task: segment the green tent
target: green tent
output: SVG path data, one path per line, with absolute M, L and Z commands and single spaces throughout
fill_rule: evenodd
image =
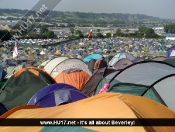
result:
M 9 110 L 15 107 L 23 105 L 26 105 L 32 96 L 41 89 L 50 84 L 54 84 L 55 82 L 56 81 L 45 72 L 39 69 L 33 68 L 23 68 L 15 73 L 12 77 L 10 77 L 8 81 L 4 84 L 0 90 L 0 103 L 3 104 L 6 109 Z

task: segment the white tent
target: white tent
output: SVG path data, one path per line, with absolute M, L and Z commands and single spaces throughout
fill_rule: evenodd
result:
M 44 67 L 52 60 L 47 60 L 43 62 L 37 67 L 39 68 Z
M 46 71 L 46 73 L 47 71 L 50 75 L 53 70 L 54 68 L 55 70 L 55 67 L 63 61 L 69 58 L 67 57 L 59 57 L 57 58 L 56 58 L 52 60 L 48 63 L 47 62 L 47 66 L 46 64 L 44 68 Z
M 53 70 L 52 70 L 50 74 L 51 74 L 51 76 L 55 78 L 58 74 L 65 70 L 72 69 L 73 68 L 77 68 L 82 70 L 89 74 L 91 77 L 92 74 L 88 68 L 88 66 L 82 61 L 78 59 L 67 59 L 63 61 L 59 64 L 58 65 L 57 64 Z
M 41 55 L 45 55 L 46 53 L 43 51 L 40 52 Z
M 9 78 L 17 71 L 22 69 L 23 67 L 23 65 L 20 65 L 16 66 L 11 66 L 7 68 L 7 74 L 5 78 Z

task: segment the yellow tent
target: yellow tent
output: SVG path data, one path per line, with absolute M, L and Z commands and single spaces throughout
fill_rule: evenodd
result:
M 61 55 L 62 54 L 60 50 L 57 50 L 55 53 L 55 55 Z
M 72 103 L 65 105 L 54 107 L 46 108 L 24 109 L 18 110 L 14 110 L 14 114 L 11 110 L 10 114 L 6 113 L 0 118 L 6 118 L 4 117 L 11 118 L 175 118 L 175 112 L 160 104 L 147 98 L 131 95 L 126 95 L 115 93 L 103 93 L 92 97 Z M 104 132 L 151 132 L 155 131 L 160 132 L 175 132 L 175 127 L 157 127 L 151 126 L 147 127 L 139 126 L 129 126 L 125 127 L 115 126 L 83 126 L 82 129 L 85 129 L 91 132 L 93 131 Z M 40 126 L 42 127 L 0 127 L 0 131 L 5 132 L 39 132 L 37 131 L 46 132 L 43 130 L 47 128 L 47 131 L 52 132 L 54 128 L 61 128 L 54 132 L 62 131 L 68 127 L 54 126 L 56 127 L 46 127 Z M 72 130 L 79 127 L 75 127 L 70 131 L 77 132 Z

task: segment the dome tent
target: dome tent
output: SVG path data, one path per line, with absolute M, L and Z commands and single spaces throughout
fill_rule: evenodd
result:
M 121 59 L 114 64 L 113 67 L 117 70 L 121 70 L 133 64 L 133 62 L 125 58 L 124 58 L 122 59 Z
M 166 89 L 170 89 L 165 92 L 162 88 L 158 89 L 155 88 L 155 84 L 161 80 L 165 79 L 165 78 L 175 74 L 175 67 L 165 63 L 157 61 L 148 61 L 146 62 L 142 62 L 134 64 L 130 66 L 113 76 L 113 78 L 109 80 L 110 79 L 103 79 L 99 84 L 97 87 L 96 94 L 98 94 L 101 89 L 104 85 L 106 83 L 110 84 L 110 88 L 107 90 L 110 92 L 114 92 L 126 94 L 131 94 L 148 97 L 148 98 L 152 99 L 169 107 L 174 110 L 175 110 L 175 108 L 167 104 L 174 104 L 173 99 L 174 99 L 172 93 L 174 93 L 175 91 L 174 86 L 171 82 L 167 83 L 167 81 L 165 81 L 167 86 Z M 163 93 L 169 97 L 169 99 L 165 101 L 165 99 L 160 95 Z
M 120 53 L 116 55 L 111 59 L 110 63 L 109 61 L 109 66 L 113 66 L 115 63 L 121 59 L 126 58 L 131 61 L 135 60 L 135 57 L 132 55 L 128 53 Z
M 73 69 L 69 69 L 62 72 L 58 74 L 56 78 L 55 79 L 57 83 L 62 83 L 71 85 L 80 90 L 81 90 L 90 78 L 90 75 L 84 71 L 80 69 L 76 68 L 71 68 Z
M 61 84 L 55 84 L 48 86 L 44 88 L 38 92 L 29 100 L 28 105 L 36 105 L 44 107 L 50 107 L 57 106 L 62 104 L 74 102 L 83 99 L 87 97 L 84 95 L 78 90 L 74 87 L 70 85 L 59 83 Z
M 101 56 L 103 55 L 97 54 L 92 54 L 83 59 L 84 62 L 89 62 L 93 59 L 97 60 L 103 57 Z
M 94 95 L 97 85 L 98 86 L 100 81 L 105 78 L 109 75 L 113 73 L 114 73 L 118 72 L 116 73 L 120 72 L 115 70 L 116 69 L 110 68 L 104 67 L 106 68 L 102 68 L 98 70 L 98 71 L 93 74 L 93 75 L 86 84 L 83 88 L 81 92 L 87 96 L 89 97 L 90 96 Z
M 51 76 L 55 78 L 57 75 L 63 71 L 71 69 L 77 68 L 81 70 L 82 70 L 87 73 L 91 76 L 92 74 L 89 69 L 87 65 L 81 60 L 80 59 L 76 59 L 70 58 L 72 59 L 66 59 L 57 65 L 55 65 L 55 66 L 50 73 Z
M 35 68 L 24 68 L 14 73 L 14 75 L 10 77 L 8 81 L 6 82 L 0 90 L 0 103 L 2 103 L 7 110 L 9 110 L 17 106 L 23 105 L 27 104 L 29 100 L 34 94 L 47 85 L 56 83 L 54 79 L 51 77 L 45 72 L 39 69 Z
M 46 71 L 46 72 L 50 74 L 53 69 L 59 64 L 63 61 L 69 58 L 67 57 L 60 57 L 53 59 L 47 63 L 46 61 L 47 64 L 44 66 L 44 68 Z
M 172 47 L 167 50 L 167 53 L 166 57 L 168 58 L 175 57 L 175 46 Z
M 23 118 L 27 119 L 40 118 L 55 118 L 53 119 L 72 118 L 84 119 L 88 118 L 93 119 L 99 118 L 106 119 L 112 118 L 116 119 L 120 118 L 143 119 L 143 118 L 170 119 L 174 119 L 175 115 L 175 112 L 160 104 L 147 98 L 131 95 L 126 95 L 115 93 L 104 93 L 85 99 L 72 103 L 60 106 L 53 107 L 47 108 L 22 109 L 15 111 L 15 110 L 2 116 L 4 118 Z M 60 126 L 50 127 L 46 126 L 36 127 L 23 127 L 25 126 L 19 127 L 16 126 L 12 127 L 0 127 L 0 131 L 34 131 L 39 132 L 37 131 L 46 132 L 46 131 L 53 132 L 64 132 L 68 130 L 73 132 L 82 131 L 90 132 L 94 131 L 107 132 L 119 132 L 117 131 L 126 132 L 133 132 L 137 131 L 146 132 L 146 131 L 153 132 L 158 131 L 158 132 L 162 131 L 174 132 L 175 128 L 167 126 L 166 127 L 162 126 L 154 126 L 147 121 L 143 123 L 149 126 L 124 126 L 120 127 L 116 126 L 79 126 L 74 127 L 68 126 Z M 18 122 L 18 123 L 22 123 L 22 120 Z
M 166 59 L 166 57 L 162 56 L 158 56 L 152 59 L 154 61 L 162 61 Z

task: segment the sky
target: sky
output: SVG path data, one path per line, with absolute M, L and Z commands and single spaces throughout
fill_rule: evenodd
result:
M 75 11 L 84 12 L 103 13 L 120 13 L 139 14 L 143 14 L 156 17 L 170 19 L 175 19 L 175 0 L 62 0 L 55 9 L 55 10 L 60 11 Z M 40 0 L 0 0 L 0 8 L 27 9 L 29 10 Z

